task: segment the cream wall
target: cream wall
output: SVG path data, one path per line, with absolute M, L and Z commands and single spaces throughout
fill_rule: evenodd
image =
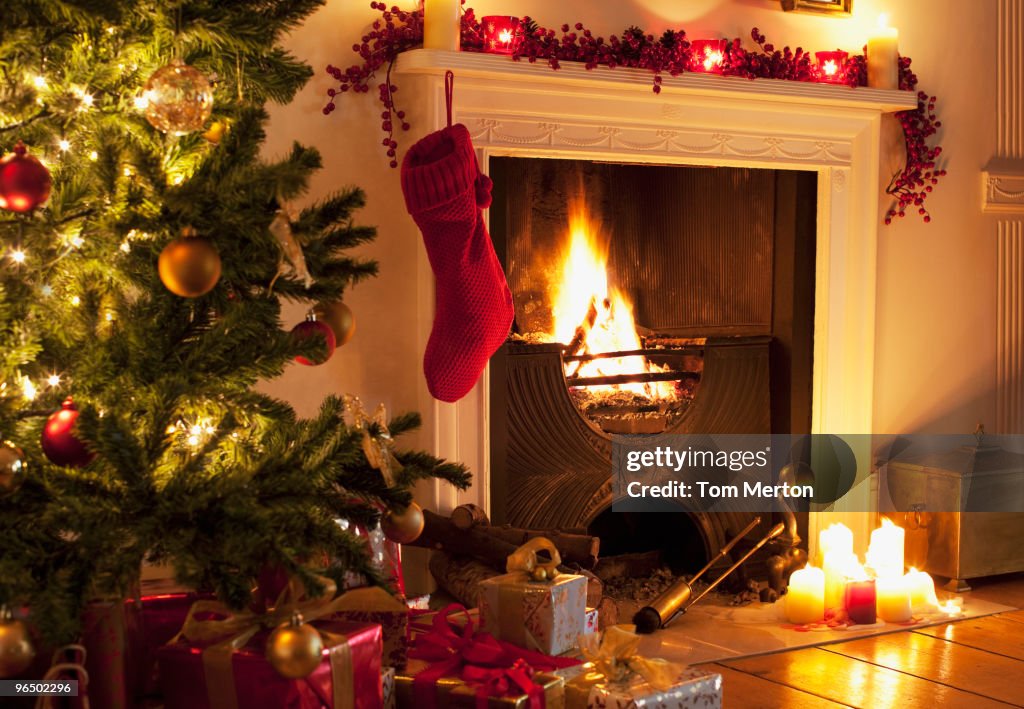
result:
M 656 33 L 668 27 L 685 28 L 693 38 L 708 35 L 748 37 L 755 25 L 777 45 L 856 50 L 863 43 L 880 12 L 889 12 L 891 24 L 899 29 L 901 52 L 913 57 L 923 90 L 939 95 L 943 157 L 950 174 L 930 199 L 931 225 L 910 217 L 881 231 L 879 243 L 875 400 L 876 432 L 968 432 L 979 421 L 995 421 L 996 257 L 994 219 L 980 214 L 980 171 L 995 151 L 996 0 L 966 3 L 955 0 L 854 0 L 854 17 L 837 19 L 780 12 L 777 0 L 625 0 L 545 2 L 540 0 L 470 0 L 477 14 L 531 15 L 546 27 L 581 21 L 605 36 L 635 24 Z M 374 93 L 344 97 L 330 118 L 320 112 L 332 80 L 322 70 L 329 63 L 347 67 L 355 57 L 350 48 L 377 15 L 366 0 L 332 0 L 289 39 L 291 50 L 312 64 L 318 73 L 292 105 L 273 108 L 266 155 L 282 155 L 294 139 L 318 147 L 324 155 L 324 169 L 313 179 L 311 198 L 352 183 L 366 190 L 369 205 L 357 216 L 360 222 L 378 226 L 378 240 L 360 252 L 380 261 L 381 276 L 355 288 L 346 298 L 358 320 L 356 337 L 321 368 L 292 366 L 283 378 L 265 385 L 265 390 L 294 402 L 301 415 L 311 415 L 324 395 L 331 392 L 357 393 L 370 405 L 382 400 L 392 411 L 427 408 L 429 399 L 422 381 L 421 356 L 415 346 L 416 250 L 421 237 L 404 209 L 397 170 L 389 169 L 380 148 L 379 110 Z M 302 319 L 301 307 L 286 312 L 289 325 Z M 403 148 L 412 143 L 410 136 L 398 136 Z M 426 444 L 428 432 L 409 444 Z

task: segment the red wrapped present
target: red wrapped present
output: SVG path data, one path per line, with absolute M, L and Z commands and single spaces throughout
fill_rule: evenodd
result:
M 158 650 L 160 678 L 166 709 L 381 709 L 383 703 L 381 673 L 382 632 L 379 625 L 327 619 L 337 611 L 334 584 L 327 579 L 320 579 L 327 591 L 322 598 L 310 599 L 293 582 L 271 610 L 262 614 L 248 610 L 233 612 L 217 601 L 200 601 L 192 605 L 178 638 Z M 273 668 L 264 655 L 270 630 L 292 617 L 295 612 L 301 613 L 320 633 L 324 646 L 322 662 L 310 675 L 300 679 L 286 679 Z
M 382 628 L 383 646 L 383 665 L 402 669 L 406 665 L 409 640 L 408 636 L 410 611 L 406 605 L 383 589 L 378 587 L 366 587 L 347 591 L 335 601 L 338 610 L 331 618 L 358 622 L 379 624 Z
M 419 709 L 436 709 L 440 707 L 517 707 L 521 709 L 541 709 L 558 707 L 564 699 L 564 681 L 551 672 L 580 663 L 578 659 L 553 657 L 519 648 L 480 631 L 464 607 L 453 604 L 433 616 L 430 631 L 416 635 L 407 669 L 396 676 L 396 691 L 399 706 L 415 706 Z

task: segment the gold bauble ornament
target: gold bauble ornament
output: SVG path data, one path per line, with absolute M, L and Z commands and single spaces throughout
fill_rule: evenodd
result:
M 202 135 L 205 140 L 214 145 L 218 145 L 226 131 L 226 124 L 222 121 L 214 121 Z
M 9 612 L 4 609 L 0 622 L 0 678 L 11 678 L 19 675 L 27 669 L 35 658 L 36 653 L 28 627 L 23 621 L 12 619 Z
M 209 82 L 202 72 L 178 59 L 173 59 L 170 63 L 154 72 L 145 86 L 144 95 L 147 102 L 145 111 L 147 120 L 160 131 L 174 135 L 181 135 L 200 130 L 209 118 L 213 108 L 213 91 Z
M 424 527 L 423 509 L 416 502 L 411 502 L 405 510 L 397 511 L 388 511 L 381 517 L 381 527 L 387 539 L 400 544 L 408 544 L 416 540 L 422 532 Z
M 0 497 L 13 493 L 22 485 L 27 469 L 27 465 L 23 450 L 10 441 L 2 441 L 0 445 Z
M 336 346 L 340 347 L 348 342 L 354 334 L 356 325 L 354 315 L 350 308 L 342 301 L 318 303 L 312 310 L 317 320 L 326 323 L 335 334 Z
M 215 287 L 221 274 L 221 260 L 217 252 L 207 239 L 195 236 L 195 231 L 189 228 L 184 230 L 182 236 L 169 243 L 161 252 L 158 262 L 158 270 L 162 282 L 172 293 L 184 297 L 192 298 L 204 295 Z
M 536 581 L 544 581 L 548 580 L 548 573 L 546 568 L 539 566 L 531 571 L 531 577 Z
M 268 639 L 266 650 L 266 657 L 268 661 L 281 676 L 291 679 L 298 679 L 306 677 L 314 671 L 322 660 L 323 643 L 319 632 L 312 626 L 303 622 L 302 614 L 294 612 L 290 621 L 276 628 Z

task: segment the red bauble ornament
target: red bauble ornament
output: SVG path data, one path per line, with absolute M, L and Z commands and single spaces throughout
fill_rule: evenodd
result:
M 72 432 L 79 413 L 70 396 L 63 403 L 60 409 L 51 415 L 44 426 L 41 438 L 41 445 L 44 453 L 51 462 L 57 465 L 76 467 L 85 467 L 96 455 L 88 450 L 82 441 L 75 437 Z
M 30 212 L 48 199 L 51 190 L 52 180 L 49 172 L 36 157 L 28 155 L 25 145 L 19 141 L 15 146 L 12 152 L 0 160 L 0 208 L 20 213 Z
M 291 336 L 300 342 L 313 337 L 322 337 L 326 344 L 326 354 L 317 360 L 312 360 L 300 355 L 295 357 L 296 361 L 303 365 L 314 366 L 324 363 L 333 355 L 336 347 L 336 339 L 333 331 L 328 324 L 322 321 L 317 320 L 310 314 L 305 321 L 295 326 L 291 332 Z

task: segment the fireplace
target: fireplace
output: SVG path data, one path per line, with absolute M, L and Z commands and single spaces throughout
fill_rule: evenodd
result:
M 612 509 L 611 436 L 617 433 L 809 433 L 814 309 L 816 175 L 812 172 L 742 168 L 647 165 L 560 159 L 494 157 L 489 164 L 495 187 L 490 217 L 491 235 L 506 271 L 517 310 L 513 336 L 492 361 L 490 372 L 491 515 L 495 521 L 528 528 L 585 529 L 601 538 L 602 554 L 658 552 L 678 571 L 698 569 L 755 516 L 747 511 L 709 512 L 669 505 L 657 521 Z M 766 517 L 761 534 L 772 525 Z
M 905 92 L 767 80 L 757 82 L 706 75 L 665 76 L 661 95 L 652 95 L 647 72 L 565 65 L 558 71 L 498 56 L 428 50 L 404 52 L 394 70 L 400 77 L 407 107 L 415 107 L 414 130 L 428 132 L 445 124 L 444 72 L 450 68 L 457 75 L 453 119 L 468 126 L 483 170 L 493 172 L 492 163 L 501 158 L 537 158 L 670 166 L 686 165 L 810 172 L 816 177 L 810 427 L 812 433 L 871 433 L 875 323 L 875 266 L 880 194 L 879 165 L 881 122 L 884 114 L 914 107 L 916 98 Z M 466 462 L 476 475 L 472 490 L 460 493 L 441 485 L 420 492 L 421 502 L 443 512 L 468 501 L 490 509 L 493 496 L 492 384 L 496 371 L 488 371 L 469 395 L 454 405 L 433 401 L 423 386 L 420 403 L 428 444 L 438 455 Z M 870 483 L 854 489 L 843 499 L 850 512 L 838 506 L 825 521 L 846 523 L 864 545 L 874 521 L 861 510 L 878 508 Z M 419 245 L 417 341 L 424 348 L 433 318 L 433 278 L 425 251 Z M 812 514 L 808 521 L 811 542 L 816 538 L 821 515 Z M 867 470 L 871 451 L 857 450 L 855 454 Z

